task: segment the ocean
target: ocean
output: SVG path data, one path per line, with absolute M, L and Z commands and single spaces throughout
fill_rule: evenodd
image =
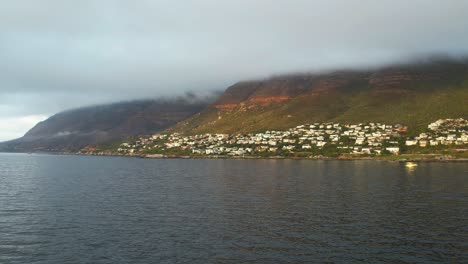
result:
M 468 263 L 468 163 L 419 163 L 415 166 L 408 166 L 404 163 L 381 161 L 263 160 L 195 159 L 145 159 L 118 157 L 100 157 L 27 154 L 0 154 L 0 263 L 238 263 Z

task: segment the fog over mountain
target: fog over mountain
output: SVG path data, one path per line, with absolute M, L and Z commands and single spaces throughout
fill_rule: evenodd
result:
M 151 100 L 139 100 L 92 106 L 69 110 L 58 113 L 43 121 L 38 123 L 22 137 L 18 139 L 0 143 L 0 152 L 38 152 L 43 151 L 52 152 L 77 151 L 87 146 L 121 140 L 125 138 L 141 135 L 148 135 L 164 130 L 201 111 L 214 100 L 210 97 L 200 97 L 193 95 Z
M 443 54 L 456 57 L 468 54 L 468 0 L 381 0 L 329 0 L 325 1 L 299 0 L 225 0 L 179 0 L 175 1 L 85 0 L 81 1 L 63 0 L 20 0 L 16 1 L 0 1 L 0 141 L 18 138 L 38 122 L 62 110 L 104 103 L 180 95 L 189 90 L 196 94 L 222 90 L 239 80 L 264 78 L 272 75 L 343 68 L 372 67 L 433 54 Z

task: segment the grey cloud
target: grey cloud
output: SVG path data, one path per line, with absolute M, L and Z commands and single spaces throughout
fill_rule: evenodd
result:
M 221 90 L 238 80 L 260 78 L 283 73 L 324 70 L 333 68 L 374 66 L 401 60 L 412 56 L 441 53 L 457 56 L 468 53 L 468 1 L 462 0 L 326 0 L 322 1 L 304 0 L 186 0 L 182 1 L 120 0 L 28 0 L 0 1 L 0 117 L 31 114 L 50 114 L 68 108 L 107 102 L 181 94 L 185 91 Z

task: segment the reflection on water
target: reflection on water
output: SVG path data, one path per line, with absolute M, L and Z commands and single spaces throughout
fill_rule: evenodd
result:
M 412 175 L 417 168 L 418 166 L 419 165 L 415 162 L 405 162 L 405 166 L 406 170 L 410 176 L 411 175 Z
M 122 158 L 28 155 L 0 155 L 0 263 L 291 263 L 359 263 L 363 262 L 412 263 L 444 262 L 467 263 L 466 245 L 468 205 L 468 165 L 463 163 L 421 163 L 416 167 L 396 163 L 373 161 L 220 160 L 153 160 Z

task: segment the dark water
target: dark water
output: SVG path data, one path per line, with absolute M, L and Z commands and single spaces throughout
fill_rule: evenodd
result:
M 413 171 L 401 164 L 373 161 L 217 160 L 149 160 L 125 158 L 0 154 L 0 263 L 324 263 L 352 263 L 357 262 L 380 263 L 468 263 L 468 163 L 422 163 Z

